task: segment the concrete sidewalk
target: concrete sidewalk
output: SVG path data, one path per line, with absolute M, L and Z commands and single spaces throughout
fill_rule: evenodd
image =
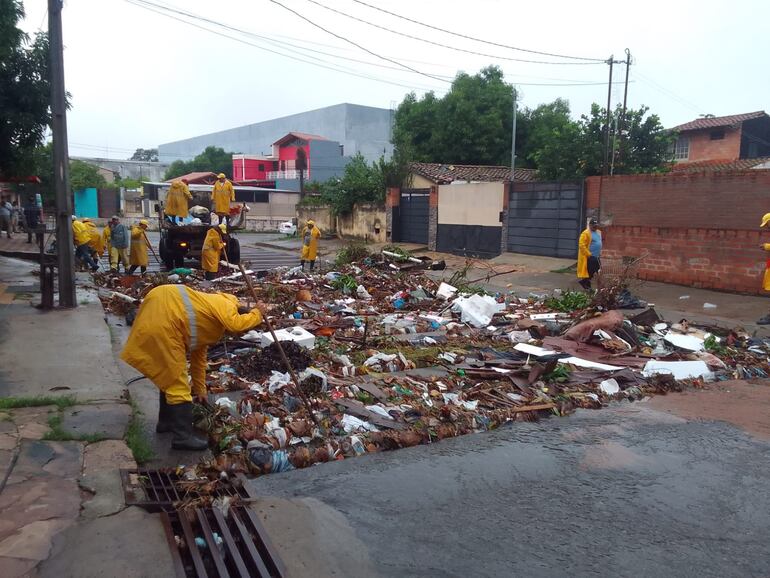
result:
M 38 278 L 33 274 L 36 264 L 0 256 L 0 576 L 166 576 L 174 574 L 159 520 L 133 508 L 126 509 L 118 469 L 137 467 L 124 438 L 132 410 L 124 396 L 124 384 L 112 353 L 110 332 L 100 303 L 91 292 L 78 289 L 78 308 L 43 312 L 32 306 L 40 301 Z M 118 539 L 120 547 L 107 548 Z

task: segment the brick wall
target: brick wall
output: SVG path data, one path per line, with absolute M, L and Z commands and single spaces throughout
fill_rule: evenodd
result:
M 604 260 L 650 255 L 641 262 L 640 277 L 646 280 L 668 282 L 697 287 L 762 294 L 761 279 L 766 259 L 770 256 L 759 247 L 761 243 L 770 242 L 770 232 L 758 230 L 758 226 L 763 214 L 770 211 L 770 169 L 729 173 L 705 173 L 690 175 L 643 175 L 608 177 L 602 182 L 600 202 L 604 243 L 603 256 Z
M 719 129 L 703 130 L 683 133 L 683 136 L 689 137 L 689 155 L 687 161 L 691 162 L 709 160 L 735 160 L 740 158 L 741 128 L 726 128 L 724 139 L 711 140 L 711 131 Z

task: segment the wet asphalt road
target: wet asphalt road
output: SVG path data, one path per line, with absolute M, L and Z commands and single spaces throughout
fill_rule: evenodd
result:
M 276 238 L 275 234 L 242 234 L 237 236 L 241 245 L 241 259 L 244 264 L 255 270 L 271 269 L 277 267 L 299 265 L 299 259 L 296 252 L 278 250 L 255 246 L 254 243 L 265 241 Z M 158 254 L 159 233 L 150 230 L 147 234 L 154 251 Z M 158 263 L 150 251 L 148 271 L 152 272 L 166 269 Z M 103 255 L 100 262 L 102 269 L 109 269 L 109 256 Z M 191 261 L 186 261 L 186 266 L 200 267 L 199 262 Z
M 654 410 L 641 403 L 622 403 L 601 411 L 583 411 L 566 418 L 554 418 L 387 453 L 375 454 L 256 479 L 252 483 L 258 494 L 277 503 L 262 508 L 273 538 L 287 561 L 303 558 L 318 566 L 315 576 L 332 575 L 325 564 L 335 567 L 337 576 L 462 577 L 644 576 L 723 577 L 770 576 L 770 445 L 724 422 L 690 421 Z M 343 521 L 332 529 L 321 523 L 310 543 L 300 542 L 291 527 L 313 528 L 313 518 L 336 519 Z M 308 513 L 290 519 L 289 509 L 298 504 Z M 354 566 L 344 567 L 346 558 L 359 557 Z

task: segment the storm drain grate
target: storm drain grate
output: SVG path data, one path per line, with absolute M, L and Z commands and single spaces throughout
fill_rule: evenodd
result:
M 167 511 L 174 511 L 177 506 L 190 503 L 200 499 L 212 499 L 228 497 L 236 498 L 240 501 L 249 501 L 253 497 L 247 489 L 248 485 L 244 484 L 245 478 L 241 475 L 225 480 L 217 479 L 206 484 L 185 481 L 174 469 L 133 469 L 120 471 L 126 506 L 140 506 L 150 512 Z
M 162 513 L 161 515 L 178 578 L 197 577 L 282 578 L 286 572 L 266 534 L 264 527 L 256 514 L 247 507 L 234 506 L 229 508 L 226 515 L 216 508 L 195 508 Z

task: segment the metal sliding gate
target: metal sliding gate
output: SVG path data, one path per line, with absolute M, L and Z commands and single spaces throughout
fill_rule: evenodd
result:
M 565 258 L 575 258 L 577 254 L 577 240 L 583 227 L 584 199 L 583 182 L 529 182 L 527 183 L 515 183 L 510 192 L 507 229 L 507 251 L 529 254 Z
M 397 231 L 398 235 L 394 240 L 428 245 L 429 217 L 429 205 L 430 189 L 402 189 L 400 196 Z

